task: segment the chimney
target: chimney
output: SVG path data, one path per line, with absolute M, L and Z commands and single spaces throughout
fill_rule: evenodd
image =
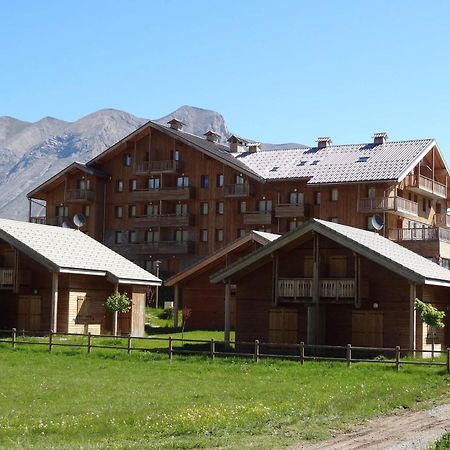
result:
M 216 143 L 220 140 L 221 135 L 212 130 L 210 130 L 205 133 L 204 134 L 204 135 L 208 141 Z
M 317 145 L 319 150 L 320 149 L 328 147 L 331 145 L 332 141 L 330 137 L 318 137 L 316 141 L 318 145 Z
M 240 152 L 241 153 L 246 151 L 246 146 L 247 142 L 243 139 L 235 135 L 231 135 L 227 141 L 229 144 L 231 154 L 232 153 L 236 153 Z
M 174 118 L 167 122 L 169 125 L 171 129 L 176 129 L 174 130 L 182 131 L 183 127 L 185 124 L 179 120 L 175 118 Z
M 260 149 L 260 145 L 262 144 L 255 142 L 251 142 L 247 143 L 248 150 L 250 153 L 254 153 L 259 151 Z
M 374 144 L 385 144 L 388 139 L 388 136 L 386 132 L 379 132 L 373 134 Z

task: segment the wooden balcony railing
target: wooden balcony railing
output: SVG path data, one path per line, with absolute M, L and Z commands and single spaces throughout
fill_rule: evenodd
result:
M 0 268 L 0 288 L 11 287 L 14 285 L 14 269 L 10 268 Z
M 450 243 L 450 229 L 435 227 L 429 227 L 427 228 L 410 228 L 394 229 L 390 229 L 388 233 L 389 239 L 396 241 L 425 241 L 438 240 L 444 242 Z
M 408 175 L 405 179 L 405 187 L 414 188 L 422 190 L 435 195 L 442 198 L 447 198 L 447 186 L 434 180 L 421 175 L 411 174 L 413 175 Z
M 145 201 L 162 200 L 186 200 L 190 199 L 193 192 L 192 187 L 165 187 L 163 188 L 155 189 L 151 189 L 137 190 L 132 192 L 132 196 L 135 201 Z
M 46 216 L 33 216 L 29 218 L 29 222 L 31 223 L 42 224 L 46 224 Z
M 225 185 L 224 188 L 224 196 L 227 197 L 245 197 L 249 196 L 250 192 L 250 186 L 247 182 L 243 184 L 237 184 Z
M 434 219 L 434 225 L 438 227 L 449 227 L 450 229 L 450 216 L 446 214 L 435 214 Z
M 92 201 L 95 199 L 95 195 L 94 191 L 85 189 L 70 189 L 65 192 L 65 202 L 81 202 Z
M 45 220 L 45 224 L 49 225 L 60 226 L 65 222 L 70 225 L 71 221 L 70 221 L 69 217 L 63 216 L 59 216 L 55 217 L 46 217 Z
M 156 173 L 177 173 L 181 171 L 181 162 L 174 160 L 162 160 L 158 161 L 145 161 L 136 163 L 135 173 L 139 175 L 140 174 L 142 175 Z
M 126 243 L 124 244 L 115 244 L 111 246 L 114 250 L 121 254 L 129 253 L 140 254 L 168 254 L 172 255 L 187 254 L 193 250 L 194 243 L 191 241 L 156 241 L 154 242 Z
M 280 218 L 301 217 L 305 217 L 305 204 L 293 204 L 287 203 L 285 204 L 279 204 L 275 206 L 275 217 Z
M 355 282 L 353 278 L 347 278 L 343 279 L 320 279 L 320 292 L 319 294 L 321 298 L 333 298 L 337 299 L 342 298 L 353 298 L 355 295 Z M 312 278 L 298 278 L 296 279 L 279 279 L 278 284 L 278 294 L 280 297 L 291 298 L 312 298 Z
M 271 224 L 272 222 L 272 212 L 270 211 L 251 211 L 244 213 L 243 219 L 243 223 L 246 225 L 254 225 Z
M 412 201 L 398 196 L 394 196 L 390 197 L 382 197 L 364 198 L 360 199 L 360 211 L 368 213 L 383 212 L 393 211 L 402 214 L 417 216 L 418 214 L 418 203 Z
M 190 226 L 193 222 L 193 215 L 161 214 L 159 215 L 151 215 L 139 216 L 132 219 L 133 225 L 138 228 L 159 227 L 185 227 Z

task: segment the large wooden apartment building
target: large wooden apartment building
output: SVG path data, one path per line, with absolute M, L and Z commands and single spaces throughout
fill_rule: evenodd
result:
M 283 234 L 310 218 L 317 218 L 370 230 L 372 216 L 377 213 L 384 218 L 385 226 L 381 233 L 390 238 L 429 258 L 439 258 L 445 265 L 450 259 L 450 219 L 447 215 L 448 169 L 436 141 L 432 139 L 390 142 L 385 133 L 374 134 L 372 142 L 354 145 L 332 145 L 330 138 L 319 138 L 315 147 L 269 150 L 257 143 L 234 135 L 228 139 L 228 146 L 219 142 L 220 138 L 213 130 L 200 137 L 183 132 L 181 122 L 173 118 L 166 127 L 151 121 L 85 164 L 74 163 L 29 193 L 30 207 L 30 221 L 55 225 L 71 224 L 71 218 L 77 213 L 83 213 L 88 220 L 82 230 L 150 271 L 160 264 L 162 277 L 176 273 L 203 256 L 211 253 L 252 230 L 257 230 Z M 31 204 L 37 201 L 46 203 L 46 216 L 33 217 Z

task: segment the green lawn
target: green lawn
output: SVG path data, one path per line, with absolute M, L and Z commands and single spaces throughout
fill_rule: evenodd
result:
M 117 449 L 258 448 L 264 449 L 279 448 L 298 441 L 323 439 L 357 421 L 398 408 L 408 408 L 426 400 L 442 398 L 450 394 L 449 378 L 441 369 L 406 366 L 397 374 L 391 366 L 354 364 L 350 370 L 344 364 L 309 362 L 302 366 L 295 362 L 264 360 L 257 364 L 245 360 L 176 356 L 172 362 L 163 355 L 136 352 L 130 355 L 123 351 L 94 349 L 90 356 L 84 350 L 57 348 L 50 354 L 41 346 L 19 347 L 15 352 L 6 344 L 0 344 L 0 371 L 2 378 L 0 393 L 0 448 L 11 449 L 17 448 L 61 449 L 92 448 Z

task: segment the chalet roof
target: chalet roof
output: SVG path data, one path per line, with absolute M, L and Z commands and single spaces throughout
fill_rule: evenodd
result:
M 296 229 L 284 235 L 279 239 L 254 252 L 213 275 L 210 280 L 215 283 L 226 279 L 244 269 L 248 269 L 267 258 L 275 251 L 284 247 L 313 231 L 318 233 L 338 243 L 409 280 L 418 284 L 424 284 L 441 285 L 450 287 L 450 271 L 384 237 L 374 232 L 316 219 L 312 219 Z
M 219 250 L 186 268 L 184 271 L 180 272 L 164 281 L 164 286 L 173 286 L 182 282 L 186 281 L 190 278 L 202 272 L 211 266 L 221 258 L 229 254 L 251 242 L 256 242 L 262 245 L 265 245 L 279 238 L 281 235 L 266 232 L 256 231 L 251 231 L 251 232 L 242 237 L 237 239 Z
M 77 162 L 75 161 L 37 187 L 32 191 L 27 194 L 28 198 L 32 197 L 38 192 L 42 190 L 47 186 L 51 185 L 55 181 L 63 175 L 69 172 L 74 169 L 78 169 L 83 172 L 87 174 L 103 178 L 109 178 L 109 175 L 105 172 L 101 170 L 91 166 L 86 165 L 85 163 Z
M 305 149 L 292 149 L 272 151 L 263 151 L 255 153 L 233 153 L 234 157 L 265 180 L 294 179 L 309 179 L 308 184 L 342 183 L 347 182 L 392 180 L 401 181 L 430 149 L 437 145 L 433 139 L 388 142 L 381 144 L 370 144 L 333 145 L 323 148 L 313 147 Z
M 113 283 L 126 284 L 160 285 L 161 281 L 155 276 L 82 232 L 77 230 L 4 219 L 0 219 L 0 238 L 19 250 L 51 271 L 62 273 L 70 273 L 105 276 Z

